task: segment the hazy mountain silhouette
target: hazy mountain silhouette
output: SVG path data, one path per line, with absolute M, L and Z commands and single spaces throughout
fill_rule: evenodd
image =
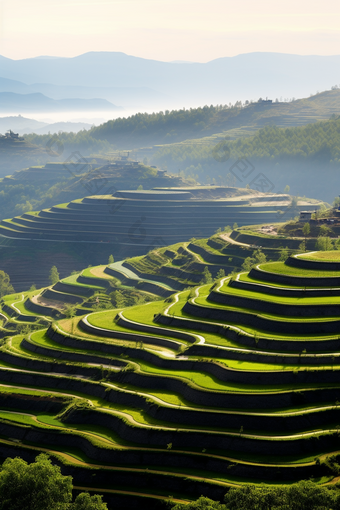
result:
M 72 58 L 36 58 L 17 60 L 0 57 L 0 77 L 29 84 L 31 92 L 38 91 L 46 93 L 52 97 L 52 93 L 47 93 L 46 82 L 59 87 L 76 87 L 72 96 L 68 95 L 69 90 L 59 91 L 58 99 L 69 97 L 80 97 L 78 87 L 82 90 L 82 97 L 89 97 L 89 88 L 101 89 L 102 94 L 90 97 L 101 97 L 126 106 L 112 98 L 112 89 L 131 88 L 132 97 L 134 88 L 147 90 L 169 97 L 163 104 L 175 103 L 179 106 L 194 104 L 226 103 L 240 99 L 256 99 L 267 96 L 272 98 L 305 97 L 317 90 L 328 89 L 339 81 L 338 69 L 340 64 L 340 55 L 332 56 L 304 56 L 275 53 L 252 53 L 216 59 L 207 63 L 163 62 L 131 56 L 118 52 L 91 52 Z
M 34 132 L 45 126 L 49 125 L 45 122 L 37 121 L 37 120 L 26 118 L 20 115 L 18 116 L 10 116 L 0 117 L 0 133 L 3 133 L 10 129 L 15 132 L 21 134 Z
M 26 94 L 19 94 L 11 92 L 0 92 L 0 108 L 1 112 L 42 112 L 40 111 L 49 112 L 78 111 L 115 111 L 121 109 L 104 99 L 81 99 L 77 98 L 56 100 L 50 98 L 40 93 Z
M 87 99 L 98 98 L 105 99 L 117 105 L 124 105 L 124 107 L 133 107 L 141 105 L 148 107 L 148 105 L 153 106 L 159 105 L 162 109 L 164 102 L 169 101 L 170 97 L 147 87 L 102 87 L 98 86 L 94 87 L 80 86 L 54 85 L 50 83 L 35 83 L 31 85 L 15 80 L 11 80 L 0 76 L 0 92 L 13 92 L 21 94 L 29 94 L 37 92 L 41 93 L 53 99 L 78 98 Z

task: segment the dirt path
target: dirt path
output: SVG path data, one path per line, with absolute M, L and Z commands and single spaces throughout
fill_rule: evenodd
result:
M 240 246 L 244 246 L 249 248 L 250 247 L 255 247 L 255 245 L 250 245 L 245 243 L 241 243 L 236 241 L 229 236 L 229 235 L 225 233 L 226 234 L 220 234 L 219 237 L 224 240 L 230 243 L 231 244 Z
M 91 268 L 90 269 L 90 273 L 96 277 L 110 280 L 108 279 L 113 279 L 112 276 L 108 275 L 109 274 L 104 273 L 104 269 L 108 266 L 104 265 L 103 266 L 99 266 Z

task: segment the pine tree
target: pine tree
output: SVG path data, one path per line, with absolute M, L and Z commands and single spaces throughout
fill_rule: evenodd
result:
M 49 278 L 52 285 L 56 284 L 59 280 L 60 279 L 58 271 L 56 267 L 57 266 L 53 266 L 50 271 L 50 273 Z

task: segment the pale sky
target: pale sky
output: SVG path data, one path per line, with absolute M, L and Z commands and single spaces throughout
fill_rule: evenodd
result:
M 182 60 L 205 62 L 216 58 L 258 51 L 266 51 L 297 54 L 330 55 L 340 54 L 340 0 L 257 0 L 86 0 L 0 0 L 0 54 L 9 58 L 18 59 L 44 55 L 71 57 L 90 51 L 118 51 L 140 57 L 165 61 Z

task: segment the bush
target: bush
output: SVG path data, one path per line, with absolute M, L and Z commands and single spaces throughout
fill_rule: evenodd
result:
M 7 458 L 3 464 L 0 474 L 0 510 L 107 510 L 107 505 L 102 502 L 102 497 L 97 495 L 91 496 L 86 493 L 80 493 L 72 504 L 72 477 L 62 475 L 59 466 L 53 465 L 47 454 L 40 454 L 36 458 L 34 463 L 29 464 L 21 458 L 17 457 L 13 459 Z

